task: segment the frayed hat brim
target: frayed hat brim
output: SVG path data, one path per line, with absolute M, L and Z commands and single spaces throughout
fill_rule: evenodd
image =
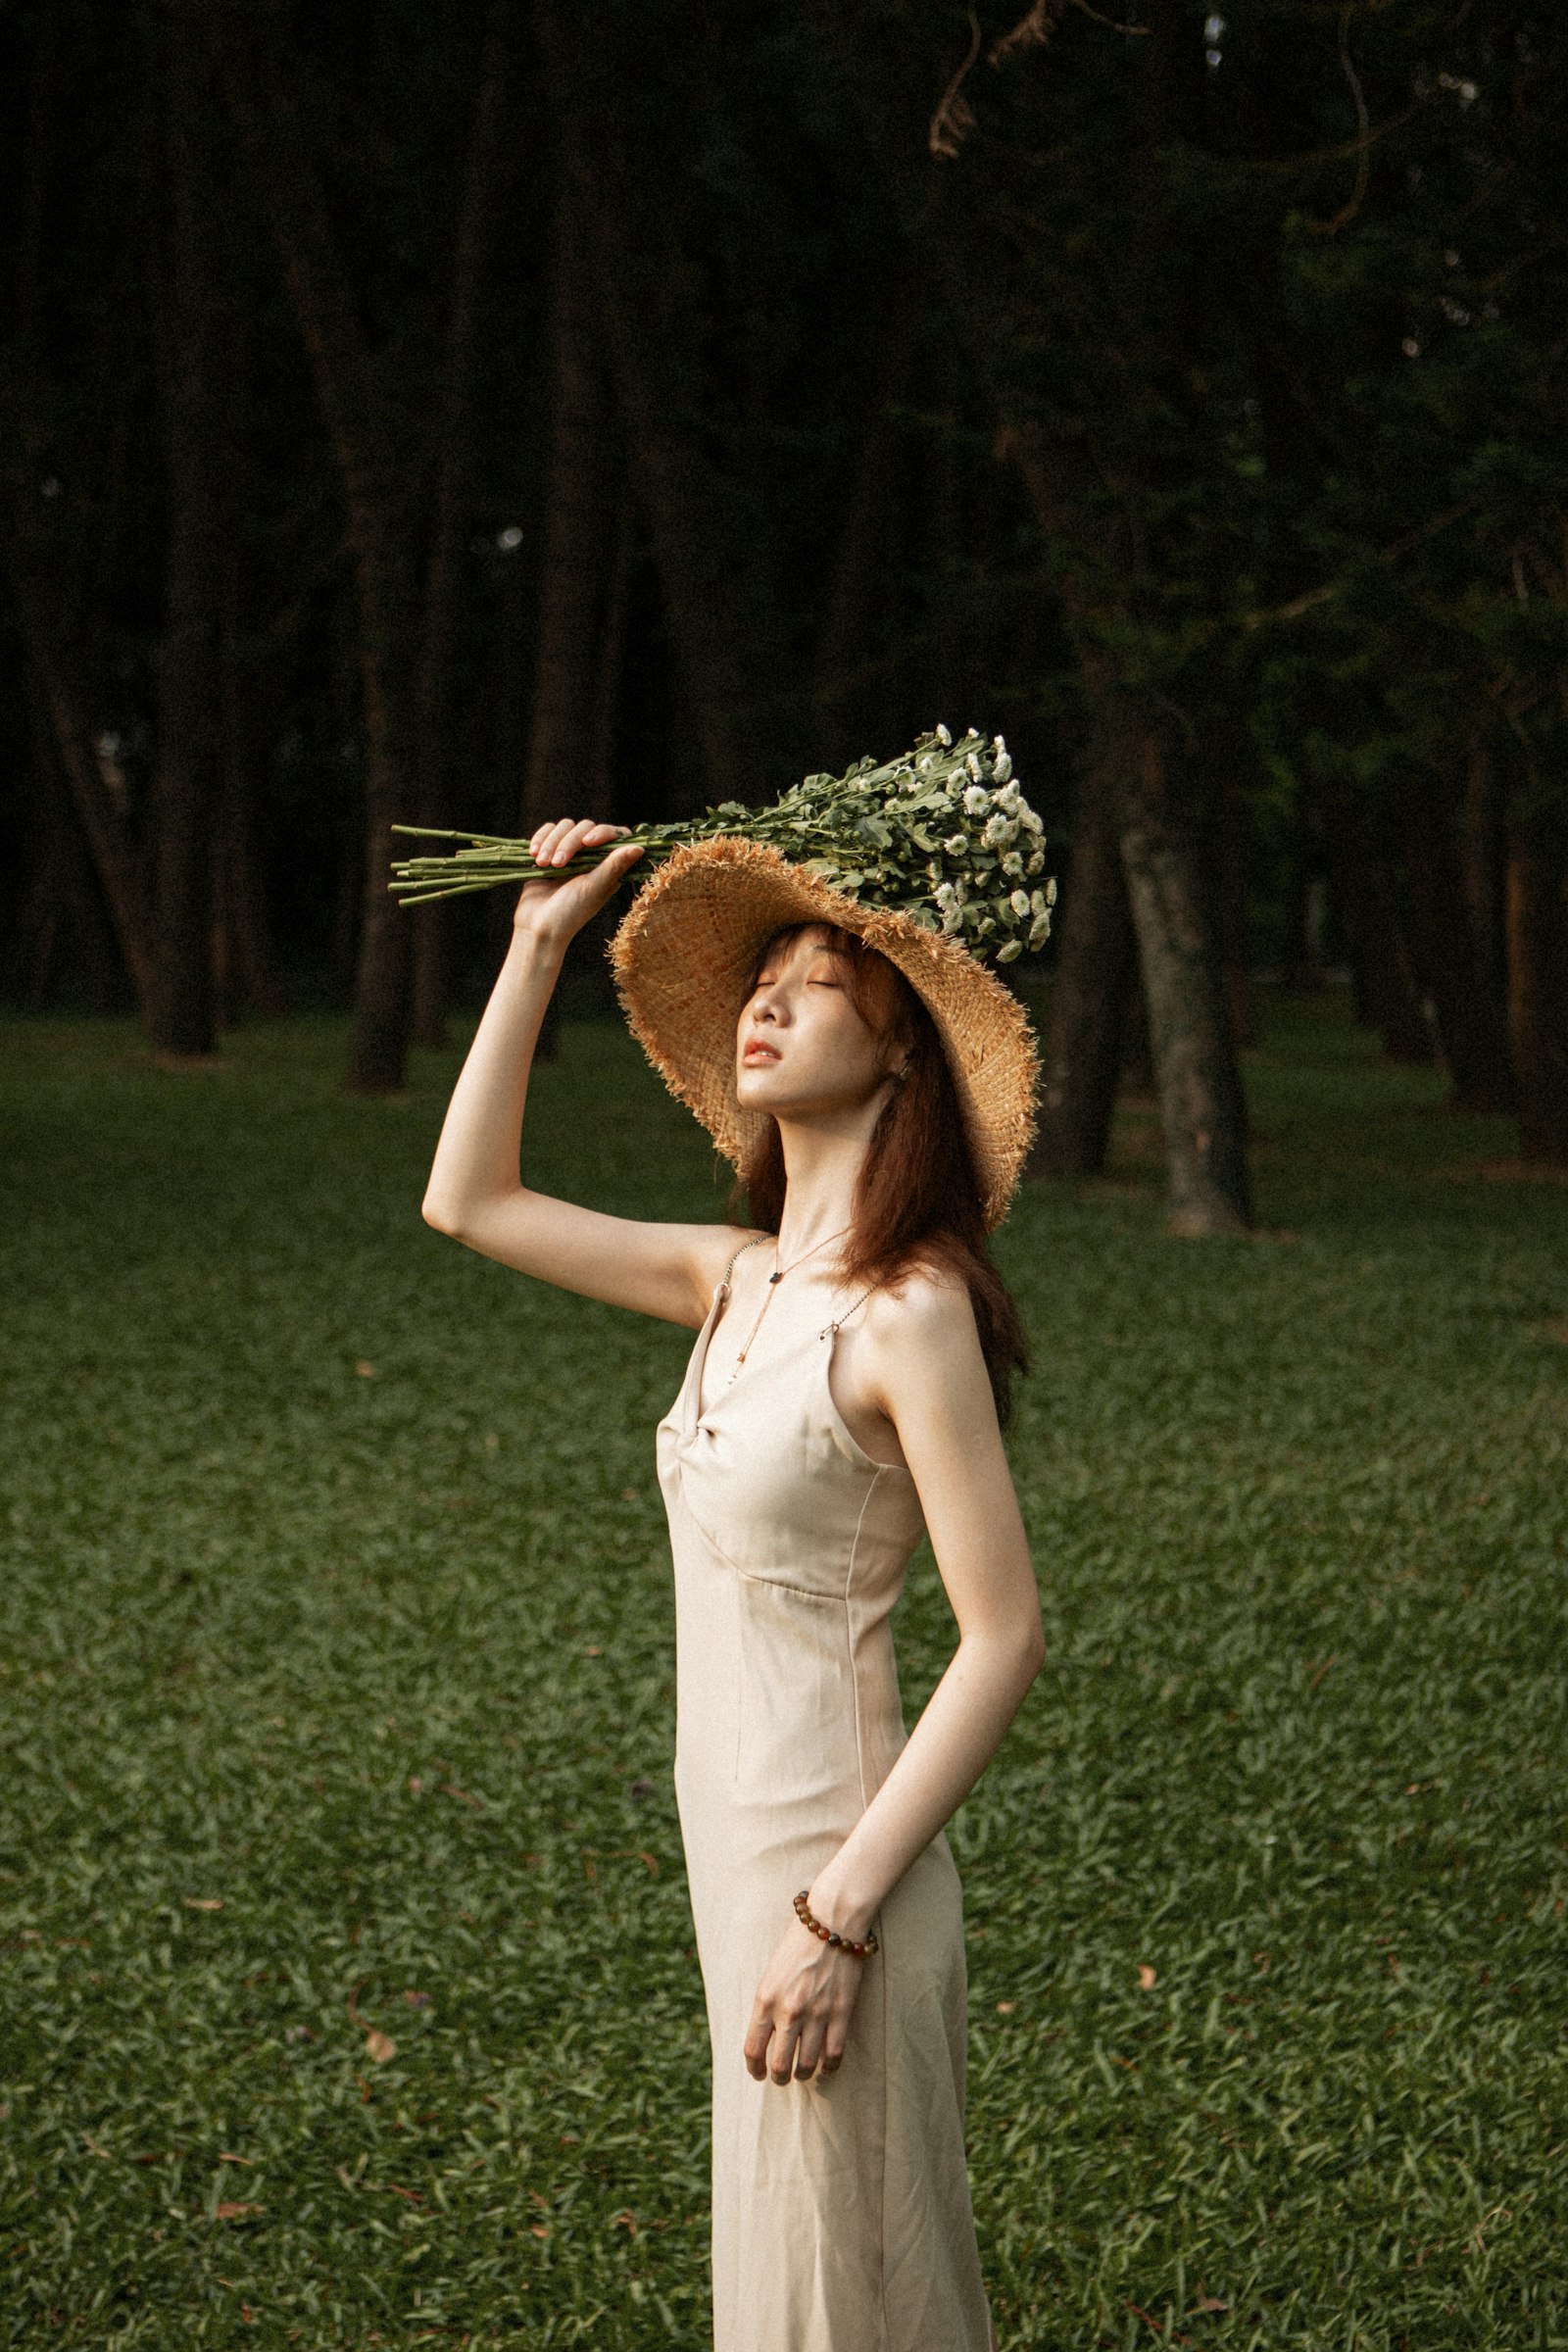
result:
M 988 1231 L 1005 1216 L 1033 1139 L 1039 1056 L 1025 1008 L 1007 987 L 960 945 L 899 911 L 863 904 L 786 859 L 773 846 L 727 836 L 683 845 L 649 878 L 626 912 L 608 949 L 616 991 L 631 1030 L 671 1092 L 691 1108 L 730 1163 L 739 1167 L 765 1125 L 766 1114 L 743 1109 L 735 1092 L 736 1030 L 744 991 L 761 946 L 784 925 L 812 921 L 838 925 L 887 956 L 915 990 L 937 1026 L 960 1102 Z

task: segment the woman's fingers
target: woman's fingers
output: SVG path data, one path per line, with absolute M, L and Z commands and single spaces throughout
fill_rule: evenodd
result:
M 629 832 L 629 827 L 601 820 L 561 818 L 538 825 L 529 838 L 528 849 L 538 866 L 564 864 L 584 847 L 598 847 Z
M 794 2071 L 795 2059 L 800 2031 L 799 2024 L 793 2020 L 775 2021 L 768 2062 L 768 2070 L 774 2082 L 781 2085 L 790 2082 Z
M 774 2030 L 773 2023 L 759 1994 L 743 2048 L 743 2055 L 749 2074 L 760 2082 L 766 2077 L 768 2043 Z

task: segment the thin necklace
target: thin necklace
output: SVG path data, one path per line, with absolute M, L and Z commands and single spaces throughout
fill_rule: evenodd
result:
M 853 1228 L 848 1225 L 800 1255 L 787 1266 L 779 1266 L 768 1278 L 762 1303 L 758 1316 L 737 1358 L 729 1379 L 732 1384 L 745 1361 L 766 1312 L 775 1289 L 786 1274 Z M 775 1254 L 777 1254 L 777 1237 L 775 1236 Z

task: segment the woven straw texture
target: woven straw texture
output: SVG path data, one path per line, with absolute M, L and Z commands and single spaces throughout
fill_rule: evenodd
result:
M 736 1031 L 744 991 L 760 949 L 776 929 L 799 922 L 824 921 L 856 934 L 899 967 L 934 1017 L 955 1081 L 978 1176 L 986 1228 L 994 1229 L 1006 1213 L 1033 1137 L 1038 1055 L 1025 1009 L 1011 992 L 962 947 L 897 911 L 866 906 L 787 861 L 773 846 L 725 837 L 681 846 L 642 887 L 609 945 L 616 992 L 633 1033 L 671 1091 L 692 1109 L 726 1158 L 738 1167 L 767 1115 L 743 1110 L 735 1094 Z

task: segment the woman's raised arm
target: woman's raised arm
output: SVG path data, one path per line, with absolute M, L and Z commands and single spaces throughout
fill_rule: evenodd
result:
M 519 1179 L 520 1144 L 530 1067 L 544 1014 L 569 940 L 609 899 L 643 851 L 628 843 L 587 873 L 563 880 L 524 884 L 514 912 L 512 941 L 448 1105 L 422 1205 L 424 1221 L 479 1252 L 560 1287 L 693 1328 L 701 1324 L 719 1277 L 741 1235 L 728 1226 L 646 1222 L 609 1215 L 530 1190 Z M 579 819 L 541 826 L 529 844 L 538 862 L 564 864 L 581 848 L 610 841 L 627 829 Z

